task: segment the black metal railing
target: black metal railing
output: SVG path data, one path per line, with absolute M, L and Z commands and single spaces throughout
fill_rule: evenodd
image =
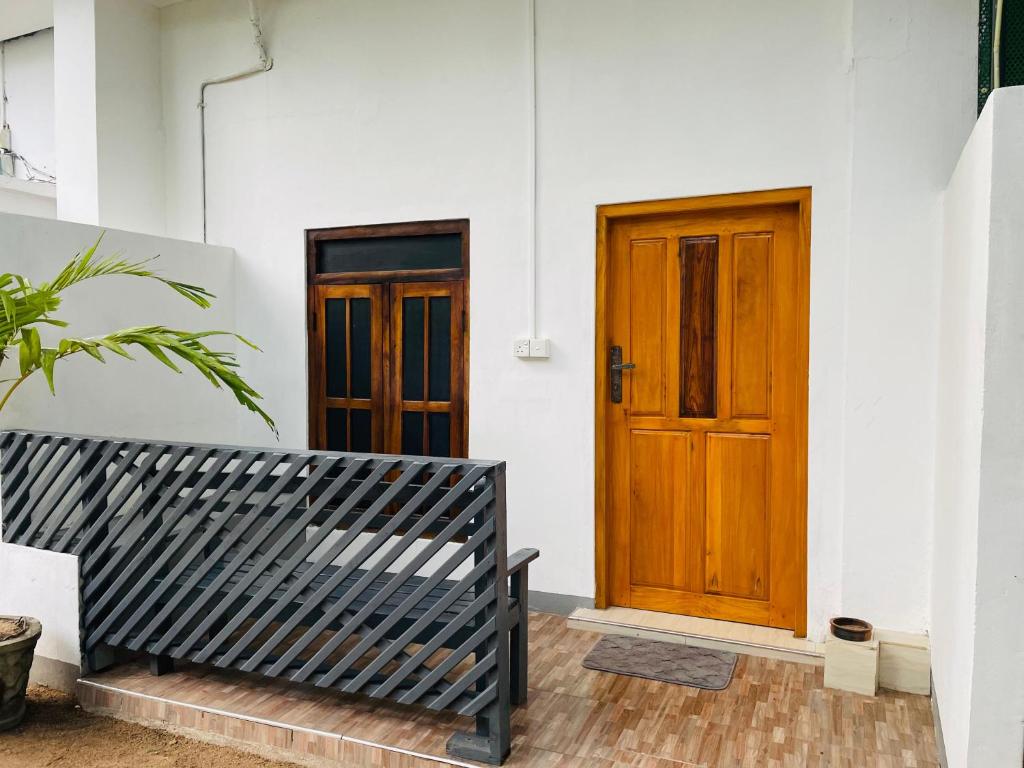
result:
M 83 665 L 96 670 L 112 662 L 111 648 L 149 653 L 156 673 L 172 667 L 174 658 L 235 669 L 477 717 L 476 735 L 456 735 L 448 748 L 464 756 L 499 762 L 508 751 L 509 704 L 525 699 L 525 566 L 537 553 L 518 554 L 510 599 L 506 553 L 504 463 L 456 459 L 352 454 L 147 442 L 9 430 L 0 435 L 3 541 L 79 556 Z M 509 633 L 517 647 L 510 660 Z

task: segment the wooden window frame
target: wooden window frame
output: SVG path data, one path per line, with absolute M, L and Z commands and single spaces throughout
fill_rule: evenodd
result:
M 394 346 L 390 337 L 392 309 L 388 287 L 391 283 L 462 282 L 462 296 L 461 344 L 453 344 L 453 370 L 456 349 L 462 348 L 462 381 L 452 381 L 452 398 L 461 395 L 461 440 L 452 442 L 453 450 L 458 446 L 465 455 L 469 453 L 470 287 L 470 223 L 468 219 L 449 219 L 309 229 L 305 231 L 306 248 L 308 429 L 307 444 L 313 447 L 321 440 L 326 400 L 321 391 L 326 375 L 322 356 L 312 354 L 322 336 L 323 317 L 318 317 L 319 286 L 374 285 L 381 286 L 383 365 L 381 381 L 383 410 L 392 399 L 390 390 L 392 386 L 391 355 Z M 461 236 L 461 266 L 456 268 L 317 273 L 317 247 L 320 242 L 335 240 L 434 235 L 457 234 Z M 384 453 L 390 450 L 386 437 L 381 437 Z M 392 434 L 392 425 L 388 424 L 388 435 Z

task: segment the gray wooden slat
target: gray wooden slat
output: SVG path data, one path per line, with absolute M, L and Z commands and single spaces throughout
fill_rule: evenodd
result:
M 216 666 L 229 666 L 241 655 L 244 650 L 264 632 L 284 608 L 288 606 L 309 584 L 325 566 L 333 562 L 344 549 L 362 532 L 366 524 L 376 515 L 377 510 L 371 507 L 341 536 L 315 564 L 292 583 L 267 614 L 260 617 L 233 646 L 215 661 Z M 382 460 L 360 486 L 361 489 L 370 487 L 399 465 L 399 461 L 387 462 Z M 347 512 L 355 508 L 361 498 L 358 489 L 345 500 L 342 506 Z M 259 604 L 256 600 L 262 596 L 256 595 L 241 611 L 248 616 Z M 282 574 L 286 578 L 292 574 Z
M 411 675 L 428 660 L 460 629 L 481 611 L 484 606 L 494 599 L 493 589 L 482 593 L 461 611 L 455 623 L 446 623 L 444 627 L 436 632 L 433 637 L 395 671 L 387 680 L 371 691 L 370 695 L 377 697 L 385 697 L 390 695 L 404 679 Z M 398 639 L 400 643 L 404 638 L 407 644 L 416 639 L 430 622 L 420 619 Z M 349 692 L 357 692 L 367 682 L 360 677 L 356 677 L 342 688 Z M 472 573 L 475 579 L 479 577 L 478 569 L 493 567 L 493 562 L 484 560 Z M 392 659 L 389 655 L 381 664 L 382 666 Z M 367 669 L 376 667 L 376 658 Z
M 430 494 L 432 490 L 446 481 L 451 474 L 439 472 L 382 527 L 373 536 L 345 566 L 322 586 L 311 599 L 322 601 L 334 582 L 340 583 L 347 576 L 345 569 L 354 570 L 364 563 L 367 558 L 380 550 L 382 544 L 390 541 L 391 545 L 385 556 L 381 558 L 336 602 L 297 640 L 271 669 L 275 675 L 283 670 L 282 662 L 291 663 L 322 632 L 334 621 L 339 618 L 354 600 L 381 575 L 387 566 L 408 549 L 415 541 L 417 526 L 421 530 L 451 507 L 437 502 L 427 514 L 420 517 L 406 536 L 395 541 L 391 540 L 395 530 L 402 525 Z M 350 617 L 347 622 L 350 627 L 355 628 L 362 622 L 367 614 L 362 611 L 355 616 Z M 290 677 L 294 680 L 305 680 L 305 668 Z M 322 651 L 316 655 L 326 658 Z M 348 636 L 343 629 L 340 634 Z
M 75 554 L 80 554 L 80 547 L 87 547 L 102 531 L 111 536 L 108 526 L 111 520 L 129 499 L 134 491 L 144 480 L 146 475 L 164 454 L 163 449 L 153 449 L 143 446 L 147 451 L 147 456 L 139 466 L 142 471 L 132 474 L 128 483 L 108 505 L 102 514 L 86 530 L 81 530 L 81 526 L 76 526 L 69 528 L 60 542 L 56 545 L 57 551 L 66 552 L 70 551 Z M 78 544 L 71 546 L 79 532 L 82 534 Z
M 185 630 L 189 622 L 202 610 L 208 606 L 210 601 L 221 587 L 227 583 L 272 534 L 305 497 L 311 487 L 336 466 L 338 460 L 321 460 L 315 470 L 279 506 L 275 513 L 243 547 L 232 561 L 179 617 L 167 632 L 167 638 L 156 643 L 150 652 L 161 653 L 166 651 L 173 640 Z M 206 609 L 211 616 L 218 616 L 228 611 L 231 605 L 230 598 L 226 597 L 218 603 Z M 191 644 L 180 644 L 175 655 L 182 656 L 190 650 Z M 309 458 L 295 463 L 300 469 L 308 466 Z M 250 519 L 258 521 L 259 517 L 251 514 Z M 253 571 L 260 572 L 256 567 Z
M 191 490 L 185 500 L 175 505 L 158 530 L 133 557 L 131 566 L 115 579 L 110 588 L 96 600 L 94 606 L 86 606 L 88 624 L 103 611 L 103 619 L 87 638 L 89 644 L 98 643 L 103 636 L 125 612 L 136 607 L 136 600 L 146 590 L 151 589 L 157 573 L 188 541 L 187 530 L 199 526 L 206 512 L 205 505 L 191 519 L 186 529 L 178 532 L 173 536 L 167 536 L 191 509 L 191 505 L 207 490 L 213 477 L 212 472 L 207 472 Z M 258 454 L 246 453 L 240 458 L 229 454 L 222 455 L 214 462 L 226 464 L 238 458 L 237 472 L 242 473 L 257 460 Z M 147 568 L 146 559 L 159 547 L 159 551 Z M 123 594 L 119 591 L 127 586 L 129 590 Z
M 242 666 L 243 671 L 252 671 L 287 637 L 314 608 L 318 608 L 331 594 L 379 545 L 371 549 L 371 543 L 383 539 L 381 532 L 387 527 L 373 534 L 373 539 L 362 547 L 355 557 L 349 560 L 330 576 L 324 584 L 318 588 L 313 596 L 303 601 L 302 605 L 287 618 L 268 640 L 263 643 Z M 333 563 L 349 544 L 341 544 L 347 537 L 350 544 L 362 530 L 350 528 L 338 543 L 332 546 L 299 581 L 312 578 L 311 571 L 314 575 Z M 423 471 L 423 467 L 414 463 L 405 469 L 392 485 L 395 493 Z M 366 516 L 371 517 L 385 508 L 393 501 L 393 494 L 384 493 L 368 508 Z M 283 656 L 290 656 L 294 661 L 297 644 L 293 644 Z M 275 606 L 277 611 L 284 607 L 281 598 Z M 299 644 L 308 637 L 306 632 Z M 280 662 L 273 667 L 279 668 Z
M 31 545 L 38 530 L 46 523 L 52 523 L 54 517 L 69 514 L 80 497 L 77 493 L 70 500 L 66 497 L 73 484 L 77 481 L 81 483 L 83 488 L 86 486 L 87 478 L 100 469 L 98 465 L 88 472 L 85 479 L 81 477 L 83 470 L 88 467 L 102 447 L 104 452 L 110 449 L 112 444 L 107 441 L 96 441 L 83 444 L 78 453 L 78 460 L 64 478 L 50 499 L 51 503 L 45 505 L 40 503 L 33 513 L 33 521 L 21 538 L 24 544 Z
M 254 582 L 260 573 L 267 571 L 274 565 L 277 557 L 300 536 L 304 536 L 306 527 L 321 510 L 333 500 L 333 495 L 323 495 L 294 523 L 288 536 L 280 538 L 275 544 L 255 565 L 248 575 L 239 582 L 224 599 L 223 603 L 231 607 Z M 343 506 L 329 518 L 315 535 L 311 537 L 284 563 L 277 570 L 276 577 L 269 579 L 267 583 L 252 599 L 250 605 L 256 606 L 281 584 L 333 529 L 334 525 L 345 513 Z M 249 615 L 246 607 L 233 615 L 210 641 L 208 645 L 192 656 L 199 663 L 206 662 L 224 640 L 240 627 Z M 212 628 L 217 618 L 211 615 L 197 626 L 193 632 L 183 643 L 184 648 L 190 648 L 199 641 L 200 637 Z M 351 463 L 335 482 L 339 488 L 368 465 L 368 460 L 358 460 Z
M 478 497 L 453 520 L 444 532 L 430 541 L 403 569 L 390 578 L 386 586 L 378 591 L 369 602 L 352 617 L 347 627 L 335 633 L 314 655 L 303 669 L 291 676 L 293 680 L 305 680 L 312 674 L 314 666 L 322 662 L 348 638 L 356 628 L 376 612 L 387 598 L 421 568 L 461 531 L 466 522 L 481 513 L 489 499 L 485 497 Z M 355 595 L 365 588 L 365 582 L 375 579 L 401 554 L 413 543 L 415 533 L 411 531 L 408 537 L 401 539 L 407 546 L 403 548 L 395 547 L 370 570 L 346 595 Z M 452 556 L 452 568 L 474 554 L 474 550 L 489 538 L 494 529 L 492 525 L 479 531 Z M 332 618 L 348 605 L 340 600 L 319 622 L 309 629 L 307 633 L 313 633 L 319 627 L 326 628 Z M 431 589 L 444 578 L 436 572 L 425 582 Z M 337 678 L 338 666 L 328 676 L 329 682 Z M 375 635 L 374 629 L 364 637 L 369 638 Z M 399 553 L 393 555 L 394 551 L 400 549 Z
M 204 502 L 204 507 L 195 514 L 189 522 L 187 530 L 195 533 L 202 531 L 198 540 L 194 541 L 184 555 L 173 557 L 189 542 L 189 536 L 180 533 L 176 540 L 177 547 L 167 548 L 150 567 L 149 576 L 143 576 L 144 581 L 156 571 L 176 560 L 170 571 L 161 580 L 159 584 L 121 625 L 108 642 L 116 646 L 123 644 L 134 651 L 140 648 L 138 641 L 125 642 L 125 638 L 165 596 L 176 580 L 194 560 L 200 556 L 206 546 L 225 526 L 233 518 L 230 511 L 210 520 L 207 513 L 207 505 L 211 506 L 228 490 L 218 487 L 210 498 Z M 268 457 L 261 455 L 255 460 L 262 460 L 263 464 L 252 477 L 251 484 L 255 485 L 259 479 L 270 474 L 285 458 L 285 454 L 274 454 Z M 239 476 L 245 474 L 255 461 L 251 461 L 251 457 L 246 455 L 231 474 Z

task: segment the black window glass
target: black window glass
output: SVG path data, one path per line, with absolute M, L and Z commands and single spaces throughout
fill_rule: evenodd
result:
M 423 345 L 424 341 L 424 298 L 404 298 L 403 303 L 403 326 L 402 383 L 403 399 L 408 400 L 422 401 L 424 397 Z
M 462 268 L 462 239 L 459 233 L 444 234 L 359 238 L 318 241 L 316 248 L 316 267 L 319 274 L 329 273 Z
M 424 451 L 423 444 L 424 433 L 423 412 L 402 412 L 402 423 L 401 450 L 404 455 L 423 455 Z
M 370 452 L 372 449 L 372 416 L 371 411 L 363 409 L 352 409 L 350 413 L 351 427 L 351 441 L 349 450 L 356 452 Z
M 371 398 L 371 301 L 367 298 L 357 298 L 350 301 L 351 382 L 351 398 Z
M 429 456 L 447 457 L 451 455 L 450 434 L 450 417 L 448 413 L 433 412 L 428 414 L 429 432 Z
M 348 451 L 346 422 L 346 418 L 347 414 L 346 409 L 334 408 L 328 408 L 326 414 L 327 438 L 327 450 L 338 451 Z
M 447 296 L 430 298 L 429 315 L 429 399 L 433 401 L 449 401 L 451 397 L 451 299 Z
M 325 304 L 325 328 L 326 368 L 326 396 L 331 397 L 343 397 L 347 396 L 346 375 L 346 368 L 347 358 L 345 326 L 346 299 L 326 299 Z

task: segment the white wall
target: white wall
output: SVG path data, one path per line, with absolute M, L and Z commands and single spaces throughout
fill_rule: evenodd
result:
M 270 73 L 210 90 L 208 104 L 210 239 L 238 249 L 239 322 L 268 328 L 267 355 L 251 368 L 280 415 L 284 444 L 306 444 L 303 230 L 307 227 L 468 216 L 472 227 L 470 452 L 509 461 L 510 546 L 535 545 L 543 550 L 532 584 L 539 590 L 593 596 L 593 417 L 594 205 L 601 203 L 804 185 L 813 186 L 809 478 L 809 604 L 812 633 L 822 633 L 826 616 L 847 608 L 883 626 L 920 632 L 927 625 L 937 332 L 939 196 L 972 123 L 975 11 L 972 2 L 710 3 L 672 1 L 567 0 L 538 2 L 539 328 L 554 341 L 551 361 L 526 363 L 510 356 L 510 341 L 526 331 L 526 4 L 506 2 L 373 3 L 293 0 L 263 3 L 266 38 L 276 65 Z M 251 66 L 255 56 L 243 7 L 205 0 L 162 9 L 167 231 L 192 238 L 199 233 L 197 91 L 200 80 Z
M 95 12 L 92 0 L 53 0 L 54 41 L 55 153 L 59 185 L 57 204 L 58 217 L 63 220 L 92 224 L 99 222 L 97 135 Z
M 95 23 L 98 165 L 99 224 L 105 227 L 125 229 L 157 235 L 165 233 L 164 201 L 162 101 L 160 89 L 160 31 L 158 10 L 149 3 L 136 0 L 95 0 Z
M 60 219 L 160 235 L 164 233 L 163 160 L 162 112 L 161 108 L 159 11 L 152 5 L 134 0 L 54 0 L 56 126 L 55 133 L 58 174 L 58 214 Z
M 949 765 L 965 766 L 972 680 L 977 563 L 978 507 L 985 345 L 985 314 L 987 301 L 992 158 L 992 106 L 981 115 L 956 167 L 944 197 L 945 230 L 942 280 L 940 361 L 937 372 L 938 398 L 934 540 L 934 563 L 932 571 L 931 628 L 932 669 Z
M 7 117 L 11 130 L 13 151 L 23 156 L 38 169 L 50 174 L 55 174 L 54 102 L 54 44 L 53 29 L 39 31 L 32 35 L 5 42 Z M 15 169 L 17 178 L 28 178 L 27 170 L 19 160 Z
M 105 366 L 84 355 L 63 361 L 55 372 L 56 397 L 51 396 L 41 373 L 22 384 L 0 416 L 0 426 L 154 439 L 227 443 L 235 442 L 239 423 L 249 419 L 226 390 L 215 390 L 197 373 L 187 369 L 179 376 L 139 351 L 135 363 L 112 355 Z M 71 323 L 67 329 L 41 329 L 45 342 L 67 335 L 87 336 L 138 325 L 162 324 L 177 328 L 235 330 L 234 257 L 229 249 L 111 230 L 105 234 L 100 254 L 120 252 L 132 260 L 161 256 L 154 266 L 164 275 L 206 287 L 219 297 L 210 310 L 201 309 L 159 284 L 128 277 L 100 277 L 67 290 L 58 317 Z M 4 270 L 26 275 L 36 283 L 51 279 L 75 254 L 94 244 L 101 230 L 90 226 L 0 213 L 0 240 L 4 245 Z M 266 445 L 275 442 L 266 427 L 249 431 Z M 228 339 L 220 343 L 223 349 L 234 350 L 237 345 Z M 248 334 L 258 341 L 262 331 Z M 3 369 L 18 363 L 7 360 Z
M 977 3 L 960 0 L 859 0 L 854 4 L 850 248 L 847 273 L 846 368 L 843 419 L 843 612 L 868 618 L 878 626 L 923 631 L 928 626 L 935 417 L 935 378 L 938 344 L 936 325 L 940 288 L 942 224 L 940 197 L 976 117 Z
M 78 557 L 0 542 L 0 614 L 32 616 L 42 623 L 43 630 L 35 650 L 36 656 L 80 667 L 81 655 L 79 632 L 79 580 Z
M 1024 227 L 1019 215 L 1024 179 L 1024 88 L 1001 89 L 991 96 L 957 166 L 945 196 L 945 230 L 936 463 L 935 547 L 932 580 L 932 662 L 937 702 L 950 766 L 1018 767 L 1024 753 L 1024 645 L 1019 632 L 1024 606 L 1024 517 L 1021 513 L 1024 489 L 1021 459 L 1024 454 L 1024 400 L 1019 386 L 1024 367 L 1022 346 L 1024 267 L 1019 259 Z

